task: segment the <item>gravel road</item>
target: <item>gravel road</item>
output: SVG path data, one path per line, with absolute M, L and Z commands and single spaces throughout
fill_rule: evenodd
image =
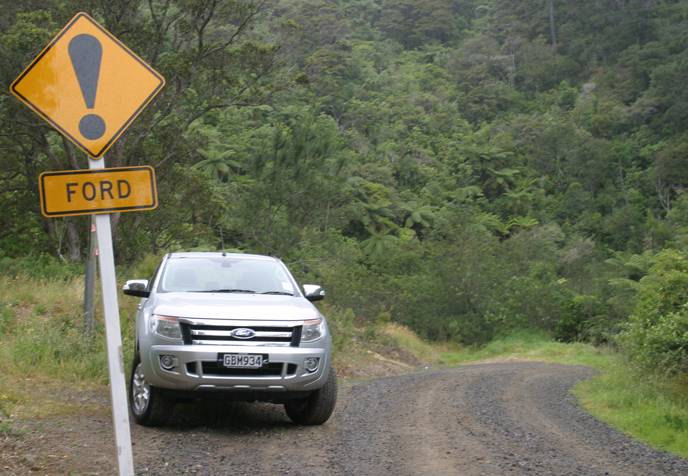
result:
M 451 370 L 430 371 L 354 384 L 343 389 L 334 419 L 320 428 L 301 428 L 291 425 L 279 407 L 241 404 L 179 407 L 177 424 L 164 430 L 143 429 L 136 432 L 136 459 L 141 470 L 153 474 L 173 474 L 193 471 L 199 474 L 275 474 L 308 475 L 316 474 L 475 475 L 527 474 L 586 475 L 617 475 L 688 474 L 688 461 L 650 449 L 600 423 L 579 407 L 568 391 L 577 382 L 592 375 L 589 368 L 537 363 L 475 364 Z
M 162 429 L 134 427 L 134 453 L 138 473 L 160 475 L 192 474 L 209 475 L 387 475 L 659 475 L 674 474 L 688 475 L 688 461 L 648 448 L 597 421 L 579 407 L 569 391 L 575 383 L 592 375 L 589 368 L 538 363 L 490 363 L 437 371 L 428 371 L 341 386 L 339 406 L 332 420 L 322 427 L 298 427 L 289 422 L 281 407 L 266 404 L 216 403 L 177 405 L 174 423 Z M 78 474 L 112 474 L 114 457 L 108 417 L 82 418 L 69 435 L 54 425 L 48 437 L 44 429 L 35 428 L 23 445 L 31 447 L 31 434 L 39 435 L 43 445 L 71 440 L 71 463 Z M 41 474 L 60 473 L 59 466 L 42 466 Z

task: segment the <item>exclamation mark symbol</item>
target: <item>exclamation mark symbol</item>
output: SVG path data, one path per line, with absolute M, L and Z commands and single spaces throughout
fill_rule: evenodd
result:
M 102 57 L 102 47 L 100 41 L 92 35 L 86 34 L 81 34 L 76 36 L 70 41 L 68 49 L 69 55 L 78 80 L 79 84 L 87 109 L 94 109 Z M 105 129 L 105 122 L 99 115 L 90 113 L 83 116 L 79 123 L 79 129 L 84 138 L 95 140 L 103 136 Z

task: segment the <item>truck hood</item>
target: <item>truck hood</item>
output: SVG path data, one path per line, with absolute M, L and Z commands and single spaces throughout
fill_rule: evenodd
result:
M 247 320 L 253 319 L 266 320 L 301 320 L 318 318 L 319 314 L 316 308 L 304 298 L 300 297 L 273 295 L 247 294 L 199 293 L 162 293 L 155 296 L 152 308 L 154 314 L 181 317 L 207 319 L 224 319 Z

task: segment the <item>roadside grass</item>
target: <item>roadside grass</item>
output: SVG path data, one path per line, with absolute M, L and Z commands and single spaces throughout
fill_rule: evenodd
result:
M 441 356 L 458 350 L 459 346 L 451 343 L 430 343 L 420 338 L 417 334 L 407 327 L 396 323 L 387 323 L 381 327 L 380 333 L 383 338 L 393 346 L 404 350 L 408 352 L 417 360 L 421 363 L 434 364 L 440 361 Z
M 648 443 L 653 446 L 688 458 L 688 383 L 645 374 L 631 367 L 617 356 L 618 365 L 607 366 L 598 376 L 578 384 L 573 390 L 583 407 L 598 418 L 626 433 Z
M 597 368 L 605 367 L 616 355 L 612 350 L 583 343 L 564 343 L 555 341 L 543 333 L 531 331 L 519 331 L 494 340 L 484 346 L 477 348 L 468 347 L 440 354 L 439 363 L 447 365 L 454 365 L 491 359 L 508 360 L 537 360 L 557 363 L 585 365 Z
M 96 330 L 92 340 L 86 339 L 83 332 L 82 296 L 83 290 L 83 281 L 82 277 L 38 278 L 19 274 L 12 276 L 0 276 L 0 375 L 0 416 L 25 418 L 70 414 L 80 409 L 86 411 L 95 410 L 96 406 L 72 398 L 65 400 L 61 388 L 68 388 L 76 394 L 82 391 L 87 392 L 106 386 L 108 381 L 107 360 L 99 305 L 96 309 Z M 130 355 L 132 345 L 133 325 L 130 321 L 136 303 L 120 299 L 122 320 L 123 342 L 126 356 Z
M 529 332 L 519 332 L 508 336 L 497 339 L 479 349 L 468 348 L 440 354 L 440 363 L 451 366 L 474 362 L 522 360 L 541 361 L 574 365 L 585 365 L 596 369 L 600 372 L 591 379 L 580 382 L 573 390 L 581 405 L 594 416 L 625 433 L 650 445 L 688 458 L 688 382 L 655 375 L 650 375 L 634 367 L 622 356 L 612 350 L 581 343 L 563 343 L 554 341 L 545 334 Z

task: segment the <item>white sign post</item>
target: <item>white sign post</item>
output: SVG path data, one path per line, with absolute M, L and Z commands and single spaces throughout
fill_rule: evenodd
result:
M 134 476 L 134 469 L 127 400 L 120 322 L 111 228 L 110 214 L 99 214 L 95 216 L 96 232 L 99 252 L 98 256 L 100 270 L 109 373 L 110 387 L 113 415 L 113 423 L 117 447 L 119 471 L 120 476 Z M 105 169 L 105 158 L 98 160 L 89 159 L 89 169 Z

